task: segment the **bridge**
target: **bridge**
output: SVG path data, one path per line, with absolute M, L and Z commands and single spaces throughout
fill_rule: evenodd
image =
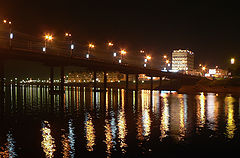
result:
M 53 42 L 40 39 L 18 32 L 16 32 L 8 38 L 9 32 L 5 30 L 0 30 L 0 76 L 1 80 L 0 85 L 1 96 L 3 96 L 4 84 L 4 63 L 9 60 L 20 60 L 29 61 L 40 62 L 44 64 L 50 68 L 50 92 L 53 94 L 57 93 L 61 94 L 64 93 L 64 88 L 65 82 L 64 75 L 64 67 L 73 66 L 82 67 L 89 71 L 94 72 L 93 83 L 94 91 L 96 91 L 97 85 L 96 77 L 97 72 L 104 72 L 104 92 L 107 87 L 107 72 L 119 72 L 125 74 L 126 78 L 125 85 L 125 89 L 128 90 L 129 83 L 128 80 L 128 75 L 135 75 L 135 81 L 136 90 L 138 90 L 138 85 L 139 81 L 138 78 L 139 74 L 144 74 L 150 77 L 150 86 L 151 92 L 153 89 L 153 77 L 158 77 L 160 78 L 158 87 L 161 88 L 162 78 L 174 79 L 193 80 L 199 80 L 199 77 L 185 74 L 168 72 L 164 72 L 159 69 L 149 67 L 143 67 L 142 63 L 140 66 L 141 61 L 137 61 L 137 56 L 136 61 L 125 63 L 129 60 L 124 59 L 122 55 L 118 55 L 118 59 L 119 58 L 126 62 L 118 63 L 114 57 L 112 57 L 108 50 L 104 53 L 96 52 L 88 48 L 80 46 L 76 44 L 72 46 L 73 42 L 68 40 L 64 41 L 57 41 Z M 58 91 L 54 90 L 54 79 L 53 81 L 54 73 L 54 67 L 61 67 L 61 75 L 60 90 Z M 85 52 L 89 53 L 90 57 L 86 58 L 81 52 Z M 116 52 L 116 48 L 110 50 L 110 52 Z M 101 57 L 97 57 L 98 54 L 105 54 Z

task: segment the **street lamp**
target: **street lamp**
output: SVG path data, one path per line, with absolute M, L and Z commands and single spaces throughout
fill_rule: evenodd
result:
M 5 18 L 3 21 L 4 24 L 9 24 L 9 46 L 10 50 L 12 47 L 12 40 L 14 36 L 13 32 L 12 31 L 12 22 L 11 21 L 7 21 Z
M 119 59 L 119 63 L 122 63 L 123 58 L 124 54 L 125 56 L 127 52 L 125 51 L 127 50 L 122 49 L 121 51 L 120 49 L 121 58 Z
M 71 33 L 65 33 L 65 38 L 66 36 L 67 40 L 70 40 L 70 56 L 72 56 L 74 48 L 75 47 L 71 39 L 69 39 L 73 36 L 72 35 Z
M 91 50 L 95 48 L 95 45 L 94 45 L 90 43 L 88 46 L 88 51 L 86 55 L 87 60 L 90 56 L 90 54 Z
M 151 58 L 151 57 L 152 56 L 148 55 L 144 58 L 144 63 L 145 61 L 144 66 L 145 68 L 147 66 L 147 62 L 152 59 Z
M 44 39 L 45 39 L 44 43 L 44 47 L 42 49 L 45 54 L 46 52 L 47 46 L 47 42 L 51 42 L 53 40 L 53 36 L 49 34 L 45 34 Z
M 111 51 L 113 52 L 113 57 L 116 58 L 117 56 L 117 54 L 113 49 L 114 44 L 112 42 L 108 42 L 107 45 L 107 46 L 110 50 Z

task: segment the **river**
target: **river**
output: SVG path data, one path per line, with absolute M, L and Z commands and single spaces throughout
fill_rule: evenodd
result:
M 126 91 L 123 89 L 109 89 L 106 93 L 97 91 L 95 96 L 93 92 L 90 88 L 71 87 L 65 87 L 64 101 L 62 106 L 58 94 L 53 97 L 49 96 L 49 88 L 45 86 L 42 87 L 21 85 L 20 87 L 9 87 L 5 88 L 6 96 L 0 117 L 1 124 L 0 137 L 0 157 L 81 157 L 157 157 L 164 155 L 175 157 L 183 156 L 187 157 L 196 156 L 206 156 L 218 154 L 238 154 L 238 147 L 240 144 L 239 124 L 240 114 L 240 96 L 228 94 L 206 93 L 201 92 L 197 94 L 179 94 L 176 92 L 159 91 L 139 90 L 137 95 L 135 91 Z

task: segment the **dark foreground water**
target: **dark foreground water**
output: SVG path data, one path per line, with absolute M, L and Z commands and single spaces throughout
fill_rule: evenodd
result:
M 89 88 L 71 87 L 66 87 L 63 107 L 61 108 L 59 96 L 52 97 L 49 95 L 48 88 L 32 86 L 23 86 L 13 88 L 9 87 L 5 89 L 6 95 L 4 111 L 1 111 L 0 125 L 0 157 L 49 157 L 126 157 L 159 157 L 163 156 L 172 157 L 198 157 L 196 156 L 206 157 L 215 156 L 220 154 L 235 155 L 239 153 L 240 143 L 240 119 L 240 107 L 239 103 L 240 97 L 229 94 L 202 93 L 189 95 L 176 93 L 170 94 L 165 92 L 153 91 L 151 100 L 151 92 L 146 90 L 139 91 L 137 97 L 135 93 L 131 91 L 126 94 L 125 90 L 117 89 L 108 89 L 105 99 L 104 92 L 97 92 L 96 97 L 96 104 L 94 104 L 94 94 Z

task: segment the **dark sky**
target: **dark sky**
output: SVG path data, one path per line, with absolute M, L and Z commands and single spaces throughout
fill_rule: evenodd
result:
M 203 63 L 210 65 L 226 65 L 230 57 L 240 55 L 240 49 L 239 45 L 240 41 L 240 11 L 237 4 L 230 1 L 197 1 L 199 0 L 191 1 L 168 0 L 162 1 L 132 1 L 116 0 L 106 1 L 100 0 L 96 1 L 88 0 L 83 1 L 57 0 L 59 1 L 51 0 L 46 1 L 44 0 L 0 0 L 0 17 L 10 17 L 14 23 L 14 28 L 19 31 L 38 36 L 48 31 L 53 32 L 56 36 L 61 35 L 68 30 L 73 34 L 75 39 L 83 42 L 94 41 L 98 44 L 102 44 L 107 41 L 114 41 L 122 47 L 125 47 L 132 51 L 136 51 L 142 48 L 150 52 L 158 59 L 162 54 L 169 53 L 175 49 L 189 49 L 195 52 L 195 56 L 196 64 Z

